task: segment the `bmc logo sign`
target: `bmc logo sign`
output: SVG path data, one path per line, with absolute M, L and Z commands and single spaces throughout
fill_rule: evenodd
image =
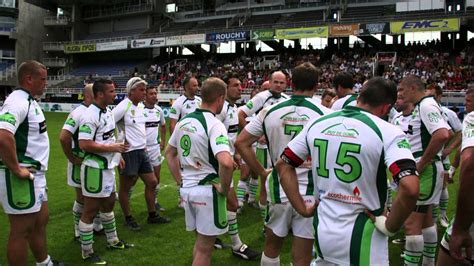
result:
M 390 25 L 391 33 L 395 34 L 399 34 L 407 32 L 437 31 L 450 32 L 459 31 L 460 23 L 459 18 L 448 18 L 446 19 L 441 19 L 421 20 L 403 21 L 391 22 Z

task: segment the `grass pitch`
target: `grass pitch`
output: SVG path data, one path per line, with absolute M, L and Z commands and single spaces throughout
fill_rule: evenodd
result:
M 195 238 L 194 233 L 185 231 L 184 210 L 177 207 L 177 198 L 176 185 L 165 163 L 162 168 L 161 177 L 160 203 L 167 210 L 162 214 L 171 218 L 173 222 L 163 225 L 150 225 L 146 223 L 147 213 L 144 198 L 142 182 L 138 182 L 132 195 L 131 204 L 133 214 L 143 229 L 138 232 L 133 232 L 124 227 L 124 217 L 117 201 L 115 207 L 115 214 L 119 238 L 136 245 L 134 248 L 121 251 L 106 249 L 106 241 L 104 236 L 95 237 L 94 250 L 111 265 L 191 265 L 192 259 L 192 251 Z M 50 218 L 47 229 L 48 235 L 48 250 L 53 259 L 58 259 L 70 265 L 80 265 L 82 262 L 79 243 L 73 240 L 73 227 L 72 206 L 75 196 L 73 188 L 69 187 L 66 182 L 66 166 L 67 160 L 62 152 L 59 141 L 59 133 L 68 114 L 62 113 L 46 113 L 51 150 L 47 175 Z M 238 216 L 239 231 L 242 241 L 254 249 L 263 250 L 264 238 L 262 234 L 262 222 L 259 211 L 249 208 L 245 208 L 243 214 Z M 248 262 L 233 256 L 228 248 L 221 250 L 215 250 L 212 259 L 212 265 L 260 265 L 259 261 Z M 0 265 L 7 265 L 6 248 L 9 226 L 7 216 L 0 210 Z M 404 265 L 400 257 L 401 247 L 389 243 L 391 265 Z M 282 265 L 290 265 L 291 238 L 287 238 L 280 257 Z M 450 198 L 448 213 L 450 218 L 454 212 L 458 183 L 449 186 Z M 230 243 L 230 238 L 226 234 L 220 238 L 226 243 Z M 30 252 L 28 265 L 34 265 L 35 261 Z M 238 171 L 234 176 L 234 180 L 238 181 Z M 445 229 L 441 229 L 439 235 L 441 236 Z

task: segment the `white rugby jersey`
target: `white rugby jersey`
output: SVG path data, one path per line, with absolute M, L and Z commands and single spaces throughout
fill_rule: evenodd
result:
M 388 122 L 393 124 L 392 122 L 395 117 L 401 113 L 402 112 L 398 112 L 394 107 L 392 107 L 389 113 L 388 118 Z
M 218 182 L 218 162 L 215 156 L 221 152 L 230 152 L 229 142 L 225 128 L 221 121 L 218 120 L 212 112 L 199 108 L 182 118 L 177 124 L 174 131 L 169 140 L 169 145 L 177 148 L 182 170 L 182 187 L 192 187 L 198 185 L 210 184 L 212 182 Z
M 470 112 L 470 113 L 466 115 L 463 121 L 462 128 L 463 126 L 462 132 L 463 136 L 462 137 L 462 147 L 461 151 L 465 150 L 463 149 L 474 147 L 474 112 Z
M 457 115 L 455 112 L 444 106 L 441 106 L 441 110 L 444 118 L 454 133 L 462 131 L 462 124 Z
M 343 109 L 346 106 L 356 106 L 357 102 L 356 99 L 357 101 L 358 94 L 349 94 L 344 97 L 339 99 L 338 99 L 332 104 L 331 109 L 335 111 Z
M 450 129 L 444 118 L 443 119 L 441 108 L 432 96 L 426 96 L 419 101 L 415 106 L 409 126 L 413 127 L 413 134 L 407 134 L 407 137 L 411 146 L 412 152 L 415 158 L 421 158 L 431 139 L 432 134 L 437 130 L 443 128 Z M 441 149 L 437 154 L 441 158 Z
M 274 105 L 264 108 L 256 117 L 253 121 L 248 124 L 245 128 L 249 133 L 255 136 L 265 135 L 268 142 L 268 150 L 273 167 L 286 146 L 303 128 L 309 121 L 316 119 L 333 111 L 317 103 L 313 98 L 300 95 L 292 95 L 290 99 L 286 100 Z M 314 195 L 314 187 L 310 161 L 309 160 L 296 169 L 299 186 L 300 195 Z M 269 201 L 273 203 L 279 203 L 288 201 L 287 197 L 282 188 L 275 168 L 271 177 L 267 179 L 266 183 Z
M 64 124 L 62 129 L 66 130 L 72 134 L 72 151 L 75 156 L 78 156 L 82 158 L 84 157 L 84 152 L 80 149 L 78 141 L 79 130 L 79 127 L 82 115 L 85 113 L 88 107 L 83 103 L 82 103 L 74 109 L 68 116 Z
M 241 110 L 248 116 L 252 115 L 257 114 L 264 108 L 278 103 L 289 98 L 289 96 L 284 93 L 279 94 L 273 93 L 269 90 L 265 90 L 257 94 L 243 106 L 242 105 Z M 257 148 L 266 149 L 268 145 L 257 143 Z
M 179 120 L 188 114 L 195 111 L 197 109 L 195 108 L 200 108 L 202 101 L 202 100 L 199 96 L 195 96 L 194 99 L 190 99 L 185 96 L 186 95 L 181 95 L 175 100 L 170 109 L 169 118 L 172 119 Z
M 133 102 L 128 98 L 124 98 L 112 111 L 113 115 L 120 133 L 124 135 L 126 142 L 130 145 L 127 152 L 135 150 L 144 149 L 146 146 L 146 134 L 145 125 L 144 106 L 141 102 L 134 106 Z
M 115 131 L 115 121 L 112 112 L 108 109 L 102 109 L 95 104 L 91 104 L 83 115 L 81 119 L 79 130 L 79 140 L 92 140 L 101 144 L 110 144 L 116 142 L 114 131 Z M 87 166 L 102 169 L 112 169 L 118 165 L 120 160 L 120 154 L 113 152 L 104 152 L 94 153 L 86 152 L 83 164 Z
M 29 92 L 20 88 L 10 94 L 5 101 L 0 113 L 0 129 L 4 129 L 10 132 L 14 135 L 16 146 L 16 152 L 19 164 L 25 167 L 33 167 L 39 171 L 46 171 L 48 167 L 48 162 L 50 149 L 45 117 L 39 105 Z
M 410 124 L 411 118 L 412 118 L 412 114 L 405 115 L 402 113 L 400 113 L 393 118 L 391 123 L 396 126 L 400 128 L 405 134 L 413 134 L 413 128 Z
M 160 132 L 160 127 L 166 124 L 162 108 L 155 104 L 153 108 L 149 108 L 145 107 L 144 112 L 146 132 L 146 144 L 147 146 L 160 144 L 161 137 Z
M 374 255 L 384 257 L 388 264 L 388 242 L 386 237 L 375 229 L 372 221 L 364 214 L 364 210 L 369 210 L 375 215 L 381 215 L 385 205 L 387 189 L 387 167 L 402 159 L 414 160 L 404 133 L 398 128 L 360 108 L 347 105 L 343 110 L 322 117 L 306 126 L 301 133 L 292 140 L 285 151 L 286 157 L 292 164 L 299 165 L 311 155 L 314 181 L 319 193 L 320 202 L 314 218 L 314 225 L 316 226 L 315 239 L 318 255 L 329 262 L 342 265 L 359 265 L 362 259 L 368 261 L 364 265 L 370 263 L 374 254 L 369 251 L 374 250 L 374 246 L 386 253 Z
M 237 106 L 234 102 L 234 105 L 230 105 L 230 103 L 226 100 L 224 103 L 221 113 L 216 115 L 216 118 L 221 121 L 224 125 L 228 133 L 230 147 L 231 155 L 235 155 L 235 144 L 238 132 L 239 127 L 238 126 L 238 119 Z

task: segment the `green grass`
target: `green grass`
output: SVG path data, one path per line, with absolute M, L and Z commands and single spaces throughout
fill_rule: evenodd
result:
M 176 185 L 166 165 L 162 168 L 161 179 L 160 203 L 166 208 L 164 214 L 172 219 L 172 223 L 164 225 L 147 225 L 146 220 L 147 215 L 143 192 L 143 183 L 139 182 L 132 196 L 131 202 L 133 213 L 142 228 L 140 232 L 132 232 L 123 227 L 124 219 L 118 201 L 115 207 L 115 213 L 119 237 L 127 241 L 136 244 L 134 248 L 122 251 L 110 251 L 105 248 L 106 244 L 105 237 L 95 237 L 94 249 L 111 265 L 190 265 L 192 260 L 192 250 L 195 239 L 194 233 L 185 231 L 184 210 L 177 208 L 177 200 Z M 47 175 L 50 218 L 48 226 L 48 249 L 51 256 L 65 262 L 69 265 L 76 265 L 81 264 L 80 245 L 73 240 L 72 209 L 74 198 L 74 190 L 66 184 L 66 159 L 62 152 L 59 142 L 59 133 L 67 114 L 61 113 L 46 113 L 47 122 L 51 149 L 50 153 L 49 168 Z M 258 211 L 246 207 L 243 214 L 238 216 L 239 230 L 242 241 L 251 247 L 259 250 L 263 250 L 264 238 L 262 234 L 262 222 Z M 249 262 L 233 257 L 229 248 L 222 250 L 215 250 L 212 261 L 212 265 L 259 265 L 259 261 Z M 6 215 L 0 210 L 0 265 L 7 265 L 6 246 L 9 226 Z M 402 261 L 399 256 L 401 248 L 390 243 L 390 261 L 392 265 L 402 265 Z M 290 255 L 291 239 L 286 239 L 281 258 L 282 265 L 290 265 Z M 450 203 L 448 214 L 452 215 L 455 204 L 457 184 L 450 186 Z M 30 252 L 29 259 L 29 265 L 34 265 L 34 259 Z M 227 235 L 222 237 L 225 243 L 230 243 L 230 239 Z M 238 172 L 233 179 L 238 180 Z

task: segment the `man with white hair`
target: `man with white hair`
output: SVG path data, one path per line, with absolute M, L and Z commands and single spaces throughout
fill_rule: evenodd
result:
M 145 98 L 147 82 L 139 77 L 133 77 L 127 82 L 126 89 L 128 96 L 114 108 L 112 112 L 120 132 L 119 138 L 129 145 L 128 150 L 121 154 L 125 162 L 125 167 L 121 169 L 120 174 L 119 199 L 125 218 L 126 226 L 135 231 L 140 230 L 140 227 L 131 214 L 129 199 L 129 192 L 136 182 L 139 175 L 145 185 L 145 199 L 147 204 L 148 216 L 147 222 L 151 224 L 162 223 L 169 223 L 170 219 L 159 215 L 156 211 L 155 202 L 155 189 L 157 181 L 154 175 L 153 168 L 145 151 L 146 145 L 146 135 L 144 110 L 144 106 L 142 102 Z

